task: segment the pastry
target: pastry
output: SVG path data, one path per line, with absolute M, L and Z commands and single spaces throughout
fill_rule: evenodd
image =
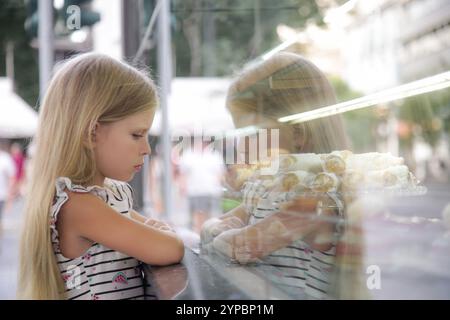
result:
M 339 183 L 339 178 L 334 174 L 333 173 L 322 172 L 318 174 L 317 174 L 313 181 L 311 185 L 311 189 L 314 191 L 319 192 L 332 192 L 337 191 L 340 181 Z
M 282 172 L 298 171 L 299 170 L 306 171 L 314 173 L 322 172 L 322 160 L 320 155 L 312 153 L 308 153 L 306 154 L 300 154 L 280 155 L 279 160 L 279 171 Z
M 299 185 L 302 189 L 307 189 L 310 185 L 314 178 L 314 174 L 311 173 L 306 171 L 299 170 L 297 171 L 289 172 L 282 175 L 281 180 L 281 191 L 286 192 L 288 192 Z

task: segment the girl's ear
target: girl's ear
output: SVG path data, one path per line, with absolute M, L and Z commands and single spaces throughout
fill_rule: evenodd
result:
M 92 126 L 90 126 L 84 138 L 84 143 L 86 147 L 91 148 L 96 146 L 97 136 L 97 130 L 99 125 L 97 121 L 92 128 Z
M 91 131 L 91 139 L 93 140 L 91 140 L 94 144 L 96 141 L 97 133 L 97 129 L 99 125 L 97 121 Z
M 308 136 L 307 132 L 308 132 L 306 127 L 302 124 L 294 124 L 292 126 L 293 140 L 295 152 L 299 153 L 309 149 L 306 147 L 308 146 L 310 137 Z
M 100 125 L 97 121 L 91 130 L 90 135 L 91 133 L 91 139 L 92 147 L 96 147 L 98 142 L 98 138 L 99 132 L 101 128 L 100 129 Z

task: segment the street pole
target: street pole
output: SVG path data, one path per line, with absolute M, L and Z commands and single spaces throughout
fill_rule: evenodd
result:
M 52 71 L 54 60 L 53 35 L 53 0 L 38 0 L 38 18 L 39 23 L 38 30 L 39 52 L 39 66 L 40 88 L 40 101 L 42 101 L 51 78 Z
M 138 51 L 139 45 L 139 35 L 140 31 L 139 26 L 139 5 L 138 1 L 122 0 L 122 53 L 124 60 L 131 61 Z M 146 170 L 147 167 L 144 165 L 143 171 L 136 173 L 130 184 L 134 191 L 133 208 L 139 212 L 146 214 L 144 206 L 144 200 L 146 196 L 144 187 L 147 179 Z
M 162 115 L 162 149 L 164 174 L 163 177 L 163 198 L 165 215 L 168 219 L 172 218 L 172 191 L 172 174 L 171 149 L 170 131 L 168 117 L 168 97 L 170 93 L 170 87 L 172 74 L 171 61 L 171 47 L 170 24 L 170 0 L 158 0 L 162 1 L 158 19 L 158 38 L 157 53 L 158 67 L 160 78 L 160 104 Z
M 15 92 L 15 87 L 14 60 L 14 44 L 12 41 L 8 41 L 6 45 L 6 75 L 9 80 L 10 78 L 12 90 L 13 91 Z

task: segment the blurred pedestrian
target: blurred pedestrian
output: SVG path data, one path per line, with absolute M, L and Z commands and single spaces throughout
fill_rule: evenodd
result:
M 11 192 L 12 192 L 11 196 L 13 200 L 20 196 L 20 190 L 24 175 L 24 171 L 25 157 L 22 146 L 18 143 L 13 143 L 10 148 L 10 154 L 15 166 L 15 173 Z
M 11 195 L 11 189 L 14 177 L 15 172 L 14 167 L 14 163 L 10 156 L 8 152 L 6 152 L 4 146 L 0 145 L 0 229 L 1 225 L 2 214 L 5 208 L 6 203 L 8 202 Z
M 192 230 L 199 234 L 203 224 L 208 218 L 217 217 L 220 213 L 220 199 L 222 191 L 222 187 L 221 182 L 225 172 L 225 167 L 223 159 L 220 154 L 209 149 L 204 141 L 200 143 L 194 143 L 192 150 L 187 150 L 183 155 L 180 162 L 181 171 L 184 178 L 184 185 L 189 203 L 190 218 L 191 220 L 190 225 Z

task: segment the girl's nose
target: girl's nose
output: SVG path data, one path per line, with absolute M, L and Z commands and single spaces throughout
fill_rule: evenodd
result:
M 143 155 L 150 155 L 151 153 L 151 148 L 149 144 L 148 139 L 145 139 L 145 144 L 143 152 Z

